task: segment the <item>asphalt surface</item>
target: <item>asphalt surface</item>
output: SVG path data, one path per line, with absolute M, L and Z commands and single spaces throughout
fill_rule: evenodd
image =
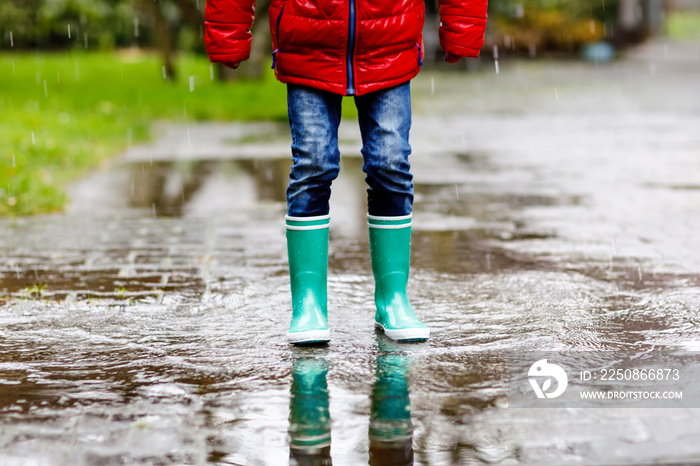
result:
M 341 127 L 342 174 L 333 187 L 329 290 L 330 345 L 322 348 L 291 348 L 285 340 L 290 304 L 284 236 L 284 193 L 290 163 L 288 128 L 276 123 L 160 125 L 156 143 L 132 148 L 109 167 L 75 184 L 66 214 L 0 220 L 0 465 L 185 464 L 407 464 L 412 457 L 415 464 L 700 464 L 700 399 L 689 392 L 671 407 L 638 407 L 635 403 L 593 407 L 574 402 L 562 408 L 517 408 L 509 391 L 509 358 L 543 352 L 564 358 L 578 352 L 637 355 L 657 351 L 685 358 L 680 367 L 688 381 L 700 378 L 692 357 L 700 348 L 700 214 L 700 45 L 654 42 L 631 52 L 623 59 L 606 66 L 576 62 L 501 60 L 498 70 L 484 62 L 477 73 L 423 72 L 412 84 L 414 111 L 412 139 L 416 197 L 410 295 L 418 313 L 433 330 L 429 342 L 400 346 L 375 333 L 365 215 L 365 193 L 356 123 L 346 120 Z

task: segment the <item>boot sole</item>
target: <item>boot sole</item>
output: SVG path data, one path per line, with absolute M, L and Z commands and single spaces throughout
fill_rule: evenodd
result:
M 386 329 L 383 325 L 378 322 L 375 322 L 375 326 L 383 331 L 386 336 L 392 340 L 401 342 L 424 341 L 428 339 L 430 335 L 430 330 L 426 328 L 392 329 Z
M 293 344 L 302 344 L 325 343 L 330 341 L 330 330 L 326 329 L 327 330 L 312 330 L 300 332 L 288 333 L 287 336 L 288 343 Z

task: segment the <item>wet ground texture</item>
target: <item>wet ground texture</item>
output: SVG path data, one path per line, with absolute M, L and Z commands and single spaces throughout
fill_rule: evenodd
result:
M 680 406 L 676 409 L 529 409 L 508 407 L 504 363 L 507 353 L 537 350 L 700 350 L 700 91 L 700 45 L 654 43 L 609 66 L 554 61 L 501 61 L 499 74 L 485 64 L 479 73 L 425 73 L 414 81 L 413 169 L 417 186 L 410 295 L 419 314 L 433 331 L 429 342 L 397 345 L 375 332 L 365 214 L 365 193 L 356 123 L 346 120 L 341 129 L 343 171 L 333 188 L 329 291 L 330 345 L 318 348 L 292 348 L 285 341 L 291 306 L 284 237 L 284 195 L 289 167 L 288 128 L 275 123 L 162 126 L 156 144 L 132 148 L 110 167 L 77 183 L 71 191 L 73 202 L 66 214 L 0 220 L 0 465 L 232 464 L 538 464 L 700 464 L 700 410 Z

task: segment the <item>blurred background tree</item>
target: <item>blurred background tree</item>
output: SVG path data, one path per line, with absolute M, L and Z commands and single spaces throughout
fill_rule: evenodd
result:
M 490 18 L 489 43 L 510 49 L 524 51 L 532 55 L 540 51 L 575 51 L 583 45 L 613 36 L 618 14 L 618 0 L 490 0 Z
M 0 30 L 6 43 L 12 40 L 14 48 L 25 49 L 64 49 L 73 47 L 110 49 L 116 47 L 123 47 L 151 41 L 150 32 L 140 27 L 145 21 L 144 15 L 136 8 L 134 0 L 11 0 L 0 3 Z
M 7 0 L 0 3 L 0 37 L 4 37 L 4 45 L 19 50 L 60 50 L 73 49 L 106 50 L 129 47 L 148 47 L 157 48 L 162 56 L 165 77 L 169 80 L 175 79 L 174 55 L 176 51 L 192 52 L 198 54 L 206 54 L 203 39 L 204 0 Z M 269 40 L 259 31 L 267 27 L 266 11 L 270 0 L 261 0 L 257 4 L 258 17 L 255 24 L 256 34 L 250 62 L 234 73 L 220 66 L 216 66 L 216 76 L 222 79 L 231 79 L 241 76 L 259 78 L 268 55 L 264 50 Z

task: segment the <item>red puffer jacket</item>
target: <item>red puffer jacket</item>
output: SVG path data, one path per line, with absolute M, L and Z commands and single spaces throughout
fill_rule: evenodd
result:
M 360 95 L 397 85 L 409 80 L 419 72 L 422 61 L 422 31 L 424 19 L 424 0 L 272 0 L 270 8 L 270 24 L 273 46 L 273 67 L 280 82 L 304 85 L 343 95 Z M 205 15 L 205 43 L 211 61 L 234 64 L 249 59 L 255 0 L 207 0 Z M 483 43 L 487 12 L 487 0 L 438 0 L 441 23 L 439 33 L 442 49 L 450 55 L 476 58 Z

